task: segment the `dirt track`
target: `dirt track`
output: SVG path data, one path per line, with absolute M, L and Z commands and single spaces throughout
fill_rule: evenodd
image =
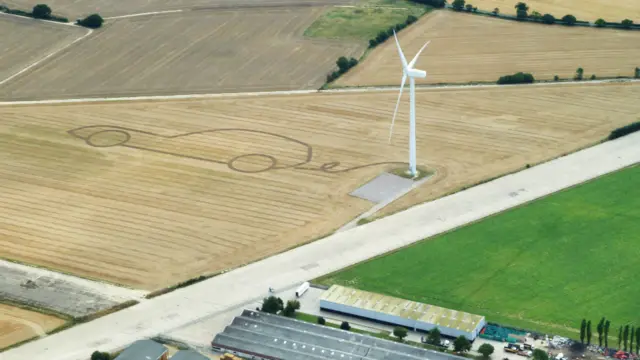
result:
M 27 99 L 142 95 L 161 94 L 227 92 L 304 89 L 317 89 L 324 83 L 327 73 L 334 69 L 337 58 L 341 56 L 359 56 L 364 50 L 363 44 L 344 42 L 303 39 L 302 32 L 326 9 L 314 7 L 292 9 L 270 9 L 234 11 L 199 11 L 114 20 L 87 39 L 34 70 L 13 80 L 0 89 L 0 99 Z
M 3 221 L 8 225 L 0 230 L 1 256 L 152 290 L 204 272 L 213 272 L 250 261 L 328 233 L 370 207 L 371 203 L 348 196 L 349 192 L 387 167 L 383 165 L 343 172 L 334 171 L 380 162 L 407 161 L 406 103 L 402 106 L 392 145 L 387 144 L 387 130 L 396 97 L 396 92 L 329 94 L 187 101 L 0 107 L 0 153 L 4 157 L 0 163 Z M 634 121 L 639 115 L 640 85 L 618 85 L 497 88 L 491 89 L 419 91 L 418 101 L 419 163 L 438 170 L 438 176 L 385 211 L 402 208 L 442 195 L 460 187 L 576 149 L 604 137 L 611 129 Z M 275 168 L 265 172 L 245 173 L 270 168 L 276 160 Z M 335 168 L 324 164 L 337 161 L 342 163 Z
M 551 80 L 556 75 L 563 79 L 571 79 L 578 67 L 583 67 L 585 79 L 594 74 L 598 77 L 613 76 L 632 76 L 640 58 L 640 32 L 634 31 L 529 24 L 449 11 L 435 11 L 419 20 L 419 22 L 399 34 L 399 40 L 407 58 L 411 59 L 427 41 L 431 40 L 429 47 L 423 52 L 416 66 L 428 72 L 428 78 L 416 80 L 418 84 L 453 83 L 480 81 L 496 82 L 500 76 L 522 71 L 532 73 L 536 79 Z M 336 82 L 338 86 L 400 85 L 402 74 L 395 42 L 388 41 L 371 52 L 363 62 Z

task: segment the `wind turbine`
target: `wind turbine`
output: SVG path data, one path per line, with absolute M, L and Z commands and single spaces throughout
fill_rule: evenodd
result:
M 421 52 L 427 47 L 430 42 L 429 41 L 422 47 L 411 61 L 408 64 L 401 48 L 397 37 L 394 30 L 394 36 L 403 68 L 403 75 L 399 94 L 390 128 L 389 139 L 389 143 L 391 140 L 392 132 L 399 105 L 407 77 L 409 77 L 410 85 L 410 154 L 409 156 L 410 172 L 413 177 L 417 176 L 416 161 L 416 141 L 415 118 L 415 78 L 426 78 L 427 72 L 422 70 L 414 69 L 414 66 Z

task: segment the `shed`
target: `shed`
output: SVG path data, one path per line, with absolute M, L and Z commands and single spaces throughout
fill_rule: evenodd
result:
M 203 355 L 198 352 L 191 350 L 181 350 L 177 352 L 169 359 L 172 360 L 210 360 L 209 358 Z
M 345 287 L 333 284 L 330 289 L 324 292 L 320 300 L 321 309 L 359 317 L 390 324 L 397 325 L 416 330 L 429 331 L 437 326 L 442 334 L 451 337 L 457 337 L 462 335 L 473 341 L 477 336 L 486 323 L 485 317 L 431 305 Z
M 121 352 L 114 360 L 168 360 L 168 349 L 163 345 L 151 340 L 138 340 Z

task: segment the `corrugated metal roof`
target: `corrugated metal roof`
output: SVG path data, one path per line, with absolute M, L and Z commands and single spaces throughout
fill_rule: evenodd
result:
M 139 359 L 157 360 L 165 353 L 169 350 L 161 344 L 151 340 L 138 340 L 132 344 L 123 351 L 117 356 L 115 360 L 141 360 Z
M 404 318 L 433 324 L 438 326 L 461 330 L 467 332 L 473 331 L 478 325 L 483 318 L 483 316 L 452 310 L 431 305 L 355 289 L 337 285 L 333 285 L 321 295 L 321 300 L 387 314 Z

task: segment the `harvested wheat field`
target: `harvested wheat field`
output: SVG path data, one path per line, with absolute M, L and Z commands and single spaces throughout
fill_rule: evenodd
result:
M 62 325 L 67 321 L 56 317 L 3 304 L 0 304 L 0 349 L 4 348 L 36 336 L 43 336 L 48 332 Z
M 635 67 L 640 66 L 640 32 L 619 30 L 555 26 L 522 23 L 448 11 L 434 11 L 398 35 L 406 58 L 411 59 L 427 41 L 431 40 L 429 47 L 423 52 L 416 66 L 429 72 L 427 79 L 417 79 L 416 83 L 462 83 L 478 81 L 497 81 L 499 77 L 521 71 L 532 73 L 536 79 L 549 80 L 558 75 L 564 79 L 572 78 L 577 68 L 582 66 L 585 78 L 594 74 L 598 77 L 633 76 Z M 337 86 L 390 85 L 400 85 L 402 74 L 400 62 L 394 41 L 388 41 L 376 49 L 360 64 L 336 82 Z
M 325 8 L 305 8 L 292 10 L 272 9 L 233 11 L 202 11 L 116 20 L 80 46 L 74 48 L 28 74 L 13 81 L 0 91 L 1 98 L 25 99 L 106 96 L 142 94 L 146 95 L 209 92 L 238 92 L 262 90 L 318 89 L 324 82 L 327 73 L 335 67 L 335 62 L 339 56 L 357 56 L 365 49 L 362 44 L 323 40 L 304 39 L 302 33 Z
M 63 26 L 21 17 L 7 15 L 0 12 L 0 54 L 0 86 L 8 78 L 51 53 L 63 47 L 86 34 L 86 29 Z
M 640 20 L 640 7 L 637 0 L 528 0 L 529 12 L 537 11 L 542 14 L 549 13 L 558 18 L 568 14 L 576 16 L 579 20 L 594 21 L 600 18 L 613 22 L 619 22 L 624 19 Z M 514 6 L 519 2 L 514 0 L 472 0 L 467 1 L 482 10 L 493 11 L 497 6 L 501 13 L 515 15 L 516 11 Z
M 152 1 L 144 0 L 115 1 L 93 0 L 51 0 L 46 3 L 52 8 L 55 14 L 67 16 L 72 20 L 94 13 L 98 13 L 104 17 L 122 16 L 150 12 L 199 9 L 203 8 L 216 9 L 243 8 L 268 7 L 289 7 L 336 4 L 349 4 L 358 0 L 156 0 Z M 41 1 L 39 0 L 5 0 L 2 2 L 12 8 L 30 9 Z
M 227 97 L 208 100 L 0 106 L 0 192 L 4 195 L 0 207 L 0 257 L 36 264 L 80 275 L 152 290 L 201 274 L 241 265 L 330 233 L 374 205 L 347 194 L 386 169 L 396 168 L 407 159 L 407 102 L 401 108 L 392 145 L 387 144 L 388 128 L 397 92 L 372 92 L 364 93 L 245 97 Z M 464 186 L 589 145 L 607 135 L 612 129 L 631 122 L 640 116 L 640 84 L 615 84 L 606 85 L 574 85 L 418 91 L 418 162 L 437 171 L 433 179 L 386 210 L 392 211 L 432 199 Z

